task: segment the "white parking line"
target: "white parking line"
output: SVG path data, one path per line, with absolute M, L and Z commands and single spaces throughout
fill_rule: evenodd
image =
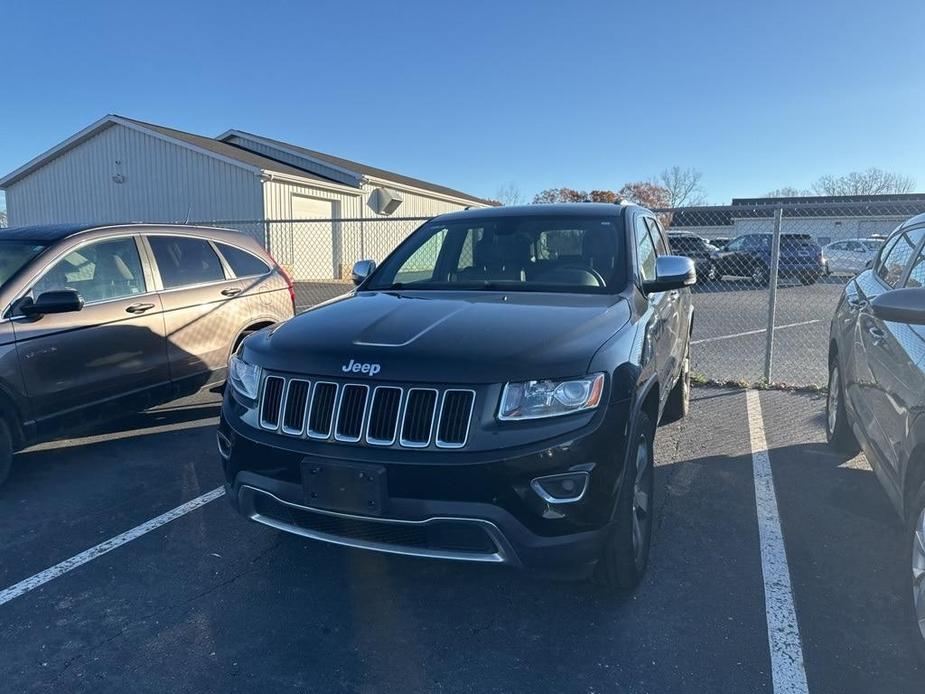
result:
M 806 694 L 808 690 L 801 641 L 791 585 L 790 574 L 778 511 L 778 507 L 768 452 L 758 391 L 750 390 L 745 393 L 753 467 L 760 549 L 764 587 L 767 624 L 770 652 L 773 690 L 775 694 Z
M 691 341 L 691 345 L 707 343 L 747 336 L 762 334 L 766 332 L 766 328 L 752 330 L 715 337 L 696 340 Z M 815 319 L 806 321 L 780 325 L 775 325 L 775 331 L 790 328 L 804 326 L 820 322 L 823 319 Z
M 74 569 L 194 510 L 222 496 L 225 492 L 224 487 L 218 487 L 163 514 L 67 559 L 0 592 L 0 606 Z

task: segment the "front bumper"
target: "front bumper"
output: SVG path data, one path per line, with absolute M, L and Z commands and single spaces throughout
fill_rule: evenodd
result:
M 589 425 L 563 439 L 547 441 L 528 450 L 503 450 L 473 454 L 462 451 L 425 452 L 408 451 L 398 460 L 369 448 L 292 439 L 249 427 L 238 418 L 226 396 L 218 435 L 229 500 L 238 512 L 251 520 L 302 536 L 343 545 L 400 554 L 558 570 L 580 570 L 594 564 L 609 533 L 615 495 L 621 481 L 629 403 L 611 404 Z M 301 461 L 306 458 L 383 464 L 387 472 L 389 496 L 382 516 L 356 515 L 310 506 L 301 481 Z M 549 504 L 529 485 L 533 478 L 577 470 L 589 472 L 586 491 L 577 502 L 566 504 Z

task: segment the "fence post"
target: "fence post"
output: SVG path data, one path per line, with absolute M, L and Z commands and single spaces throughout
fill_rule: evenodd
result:
M 774 225 L 771 250 L 771 265 L 769 271 L 769 294 L 768 317 L 766 336 L 766 344 L 764 378 L 766 383 L 771 383 L 773 360 L 773 347 L 779 265 L 780 248 L 783 208 L 781 207 L 774 211 Z
M 265 219 L 264 222 L 264 244 L 266 251 L 272 255 L 271 244 L 271 230 L 270 221 Z

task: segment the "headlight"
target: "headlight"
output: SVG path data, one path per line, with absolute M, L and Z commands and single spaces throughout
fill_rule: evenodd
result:
M 532 419 L 564 415 L 597 407 L 600 402 L 603 390 L 604 374 L 600 373 L 581 378 L 562 381 L 541 380 L 507 384 L 502 394 L 498 417 L 501 421 Z
M 229 364 L 229 381 L 234 389 L 246 398 L 253 400 L 257 399 L 260 377 L 260 367 L 246 362 L 236 355 L 232 355 Z

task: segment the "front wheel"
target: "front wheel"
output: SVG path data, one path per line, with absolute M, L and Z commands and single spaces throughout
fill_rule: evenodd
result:
M 853 455 L 858 452 L 859 446 L 848 421 L 844 397 L 844 390 L 837 356 L 834 356 L 830 365 L 828 388 L 828 394 L 826 402 L 826 431 L 827 441 L 837 450 L 843 453 Z
M 758 262 L 753 265 L 750 275 L 750 278 L 753 283 L 759 286 L 765 287 L 769 285 L 770 281 L 770 271 L 763 263 Z
M 653 449 L 654 425 L 646 413 L 639 412 L 631 453 L 628 457 L 611 530 L 596 568 L 595 580 L 610 590 L 631 591 L 639 585 L 645 572 L 650 548 L 654 507 L 653 503 L 654 487 L 654 460 Z
M 925 663 L 925 484 L 922 485 L 913 499 L 909 515 L 910 521 L 907 525 L 906 542 L 905 546 L 911 550 L 911 574 L 912 584 L 910 593 L 912 599 L 908 609 L 911 637 L 920 656 Z

